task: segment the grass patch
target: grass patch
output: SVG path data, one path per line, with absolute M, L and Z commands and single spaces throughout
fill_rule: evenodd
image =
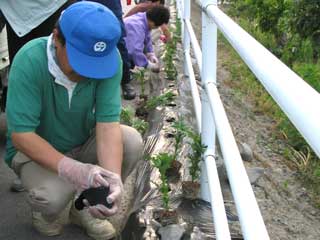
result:
M 222 65 L 231 75 L 226 84 L 231 87 L 236 94 L 242 96 L 252 102 L 254 107 L 253 111 L 257 114 L 266 114 L 274 120 L 274 127 L 276 131 L 274 135 L 277 139 L 280 139 L 286 143 L 287 147 L 285 150 L 276 150 L 283 153 L 284 157 L 289 160 L 289 164 L 295 167 L 299 173 L 299 177 L 311 194 L 316 206 L 320 207 L 320 163 L 319 159 L 316 155 L 310 148 L 306 142 L 268 93 L 235 51 L 223 36 L 219 33 L 219 51 L 224 57 Z M 292 68 L 313 87 L 320 92 L 320 63 L 300 63 L 296 62 L 292 64 Z M 263 34 L 262 43 L 267 38 L 266 33 Z M 249 29 L 249 23 L 243 24 Z M 268 47 L 274 44 L 272 40 Z M 250 32 L 255 32 L 252 28 Z M 257 38 L 263 33 L 259 33 Z M 242 25 L 245 20 L 242 20 Z

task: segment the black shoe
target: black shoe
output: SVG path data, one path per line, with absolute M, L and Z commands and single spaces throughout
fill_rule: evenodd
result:
M 129 100 L 133 100 L 136 96 L 135 90 L 131 84 L 129 83 L 125 84 L 123 84 L 122 87 L 122 92 L 124 99 Z

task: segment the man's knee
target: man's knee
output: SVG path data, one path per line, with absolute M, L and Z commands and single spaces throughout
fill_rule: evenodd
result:
M 122 175 L 122 179 L 125 180 L 126 178 L 133 170 L 138 164 L 139 161 L 142 160 L 143 142 L 141 135 L 137 130 L 131 127 L 123 125 L 121 125 L 123 141 L 124 148 L 123 146 L 123 156 Z
M 55 218 L 54 217 L 59 215 L 70 201 L 71 200 L 71 196 L 61 196 L 60 194 L 56 193 L 55 193 L 51 190 L 47 188 L 41 187 L 37 187 L 30 190 L 29 189 L 28 198 L 29 202 L 33 211 L 42 213 L 42 215 Z
M 124 157 L 128 157 L 130 156 L 134 158 L 136 158 L 137 161 L 141 159 L 142 152 L 143 148 L 143 141 L 140 133 L 135 129 L 131 127 L 123 125 L 121 125 L 122 133 L 124 148 Z

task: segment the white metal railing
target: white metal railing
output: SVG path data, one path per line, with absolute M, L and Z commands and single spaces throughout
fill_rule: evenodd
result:
M 320 118 L 320 109 L 318 105 L 320 101 L 320 95 L 304 81 L 234 22 L 217 7 L 217 0 L 203 0 L 199 4 L 202 10 L 202 52 L 190 21 L 190 0 L 177 0 L 177 12 L 182 20 L 182 27 L 185 64 L 185 73 L 189 78 L 194 104 L 199 133 L 201 133 L 203 143 L 208 146 L 204 156 L 204 162 L 202 166 L 201 187 L 202 198 L 211 202 L 216 236 L 218 240 L 231 239 L 230 235 L 215 160 L 215 139 L 217 135 L 238 214 L 244 239 L 259 240 L 269 239 L 268 234 L 246 172 L 235 140 L 216 86 L 217 36 L 217 28 L 221 31 L 237 52 L 275 100 L 311 146 L 318 156 L 320 156 L 320 128 L 318 122 Z M 202 82 L 201 103 L 190 55 L 190 43 L 191 45 L 201 73 Z

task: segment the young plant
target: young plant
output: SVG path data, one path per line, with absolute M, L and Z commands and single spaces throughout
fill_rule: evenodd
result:
M 134 118 L 133 118 L 131 122 L 131 126 L 134 128 L 143 136 L 147 130 L 149 126 L 148 122 L 147 122 L 142 119 L 136 117 Z
M 158 106 L 163 106 L 174 100 L 175 96 L 175 94 L 171 91 L 169 91 L 165 93 L 160 95 L 161 96 L 155 96 L 149 99 L 146 104 L 146 108 L 149 110 L 153 110 L 154 109 Z
M 131 126 L 132 119 L 135 117 L 135 112 L 133 108 L 129 106 L 125 108 L 122 108 L 120 116 L 120 118 L 123 123 L 128 125 Z
M 141 96 L 145 96 L 145 79 L 144 75 L 145 73 L 145 69 L 140 68 L 138 69 L 137 70 L 133 72 L 133 76 L 135 80 L 136 78 L 138 82 L 139 82 L 141 91 Z
M 192 153 L 188 155 L 191 165 L 190 164 L 189 170 L 191 177 L 192 182 L 194 182 L 197 180 L 198 180 L 200 173 L 200 163 L 202 155 L 204 152 L 206 148 L 206 146 L 202 144 L 200 135 L 194 132 L 190 131 L 188 134 L 192 141 L 190 145 L 192 150 Z
M 174 159 L 177 160 L 177 157 L 178 153 L 182 146 L 182 143 L 183 139 L 187 134 L 190 130 L 188 128 L 185 124 L 182 118 L 179 118 L 178 121 L 174 122 L 172 125 L 172 126 L 176 131 L 175 135 L 174 136 L 175 140 L 174 149 Z
M 142 135 L 145 133 L 148 127 L 149 126 L 147 122 L 143 120 L 136 117 L 135 116 L 135 112 L 133 108 L 129 106 L 127 107 L 122 109 L 120 116 L 122 122 L 125 124 L 134 128 Z
M 151 159 L 153 166 L 157 168 L 159 170 L 160 174 L 161 181 L 160 190 L 162 197 L 163 206 L 167 211 L 169 208 L 169 187 L 168 180 L 166 175 L 166 171 L 170 168 L 171 164 L 174 159 L 173 155 L 166 153 L 161 153 L 153 157 L 151 157 Z

